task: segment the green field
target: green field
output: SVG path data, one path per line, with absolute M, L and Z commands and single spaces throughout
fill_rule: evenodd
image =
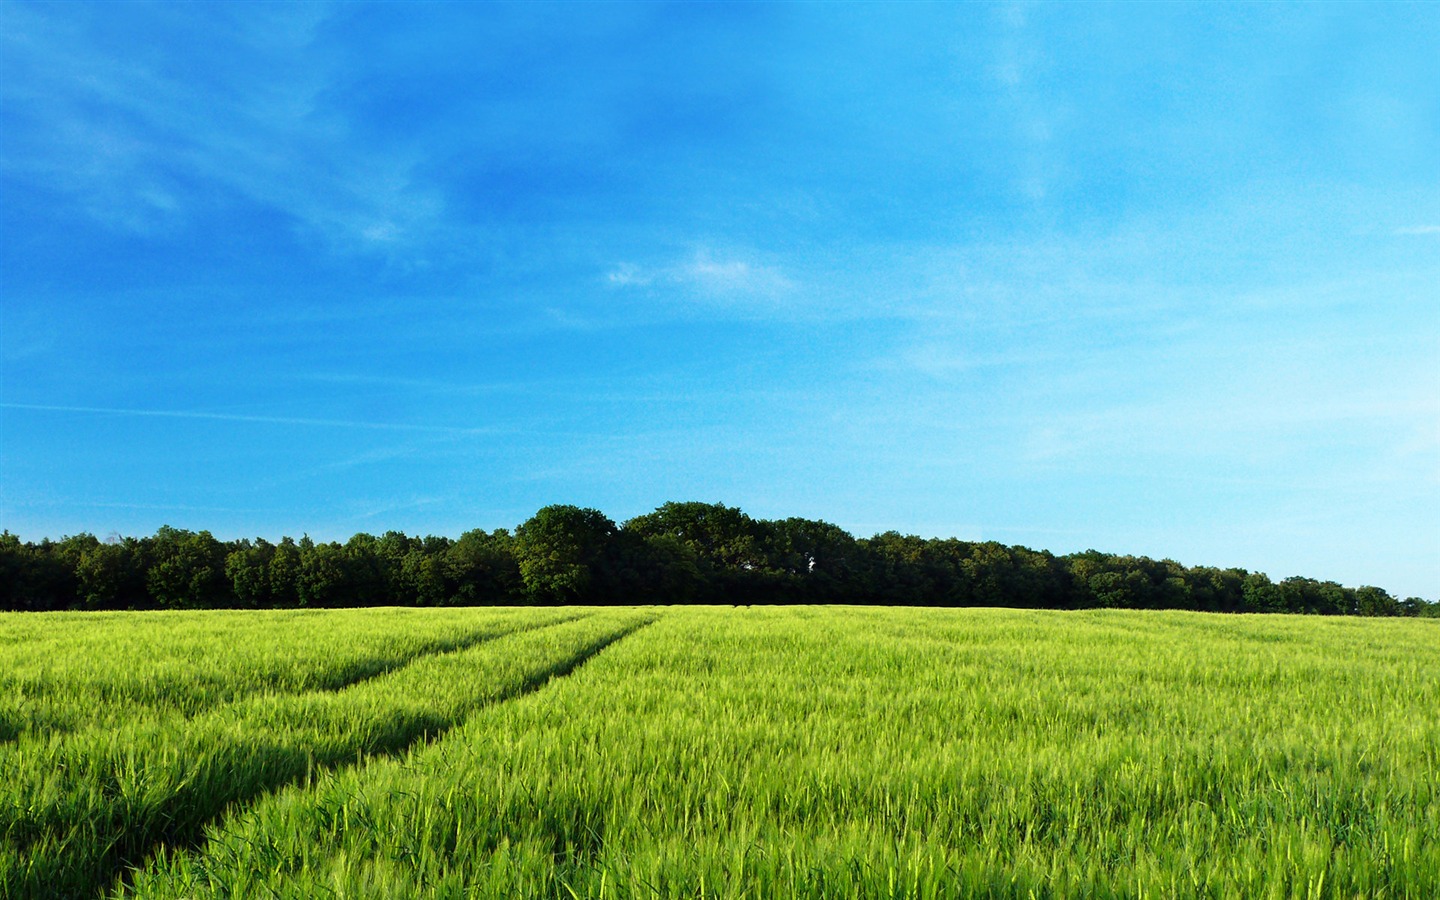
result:
M 1440 621 L 1102 611 L 1072 612 L 811 607 L 17 614 L 0 616 L 0 895 L 22 897 L 1136 897 L 1440 897 Z

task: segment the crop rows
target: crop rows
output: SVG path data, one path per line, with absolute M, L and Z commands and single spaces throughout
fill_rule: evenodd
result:
M 369 611 L 364 615 L 316 611 L 93 613 L 61 613 L 35 617 L 11 616 L 0 619 L 0 649 L 6 666 L 0 672 L 0 740 L 11 740 L 25 732 L 42 735 L 134 721 L 138 717 L 177 712 L 187 716 L 255 693 L 335 690 L 400 667 L 422 655 L 460 649 L 523 624 L 539 624 L 575 613 L 510 610 L 468 610 L 441 616 L 422 611 L 393 608 Z
M 197 839 L 202 828 L 232 804 L 245 802 L 283 785 L 311 780 L 327 769 L 371 756 L 399 752 L 416 741 L 442 734 L 481 706 L 525 692 L 636 626 L 644 618 L 635 612 L 575 617 L 575 612 L 549 611 L 524 617 L 495 616 L 485 639 L 459 650 L 420 655 L 407 665 L 340 690 L 256 693 L 187 718 L 175 711 L 162 711 L 127 722 L 44 736 L 25 734 L 0 755 L 0 879 L 10 896 L 92 897 L 161 844 L 182 845 Z
M 1161 613 L 760 607 L 606 611 L 432 656 L 340 691 L 254 695 L 191 717 L 185 730 L 116 731 L 113 745 L 57 740 L 76 756 L 6 769 L 13 805 L 33 813 L 6 821 L 4 883 L 15 896 L 38 896 L 66 872 L 69 895 L 161 898 L 322 897 L 1197 897 L 1432 898 L 1440 894 L 1440 628 L 1429 622 Z M 80 778 L 59 793 L 34 790 L 52 768 L 102 760 L 121 773 L 133 747 L 148 748 L 134 772 L 161 773 L 105 786 Z M 140 822 L 145 839 L 96 857 L 87 848 L 129 836 Z M 152 782 L 168 800 L 147 807 Z

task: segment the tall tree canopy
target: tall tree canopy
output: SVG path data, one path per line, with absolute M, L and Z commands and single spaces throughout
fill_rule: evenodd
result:
M 923 538 L 891 531 L 859 540 L 832 523 L 795 517 L 762 521 L 721 503 L 669 502 L 620 526 L 600 511 L 571 505 L 545 506 L 514 530 L 468 531 L 454 539 L 389 531 L 381 535 L 357 534 L 344 543 L 289 538 L 221 541 L 208 532 L 162 527 L 153 536 L 98 539 L 88 534 L 34 543 L 0 532 L 0 609 L 267 608 L 459 604 L 838 603 L 1074 609 L 1092 607 L 1381 616 L 1438 616 L 1440 605 L 1417 597 L 1398 599 L 1377 586 L 1353 587 L 1297 576 L 1275 582 L 1265 573 L 1090 551 L 1065 556 L 991 542 Z

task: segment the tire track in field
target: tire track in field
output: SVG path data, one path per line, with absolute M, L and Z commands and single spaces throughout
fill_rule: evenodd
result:
M 43 853 L 46 842 L 67 841 L 65 816 L 42 813 L 30 817 L 0 801 L 0 851 L 19 852 L 23 872 L 0 864 L 0 898 L 24 897 L 45 898 L 88 897 L 103 889 L 131 864 L 148 857 L 157 845 L 191 833 L 198 834 L 230 804 L 244 804 L 274 787 L 289 784 L 330 768 L 301 749 L 275 739 L 268 744 L 181 742 L 176 746 L 166 746 L 164 735 L 183 732 L 211 717 L 217 720 L 249 703 L 264 703 L 268 695 L 254 692 L 200 711 L 193 717 L 173 711 L 148 723 L 147 733 L 162 743 L 141 742 L 108 759 L 94 759 L 82 750 L 68 757 L 63 747 L 77 739 L 99 739 L 102 747 L 111 728 L 82 730 L 66 736 L 55 760 L 58 770 L 93 771 L 90 791 L 114 798 L 130 795 L 121 772 L 145 768 L 145 760 L 181 750 L 195 761 L 193 769 L 183 772 L 167 801 L 149 811 L 156 816 L 149 824 L 128 822 L 125 810 L 119 806 L 99 811 L 100 819 L 76 819 L 81 841 L 102 839 L 106 846 L 83 865 L 68 867 L 63 859 L 41 864 L 38 877 L 25 858 Z M 585 610 L 559 619 L 525 622 L 504 631 L 474 632 L 459 647 L 415 654 L 385 672 L 369 674 L 343 687 L 274 692 L 267 698 L 282 703 L 307 697 L 335 697 L 347 690 L 364 691 L 366 683 L 437 658 L 456 655 L 494 641 L 570 624 L 594 615 Z M 412 708 L 408 717 L 378 724 L 373 732 L 356 738 L 362 746 L 334 757 L 347 760 L 399 752 L 448 723 L 441 717 L 418 714 Z M 72 872 L 77 868 L 85 871 L 86 889 L 72 890 L 51 885 L 46 873 L 59 869 Z M 242 785 L 236 782 L 247 763 L 263 772 Z
M 185 722 L 265 695 L 290 696 L 311 693 L 338 692 L 397 671 L 428 657 L 463 651 L 487 642 L 551 626 L 556 626 L 579 620 L 594 613 L 579 612 L 558 618 L 516 624 L 504 622 L 480 627 L 458 638 L 435 640 L 421 646 L 407 656 L 373 656 L 356 662 L 351 668 L 311 685 L 294 685 L 277 688 L 257 687 L 189 709 L 158 707 L 152 713 L 158 717 L 175 717 L 176 721 Z M 96 725 L 83 723 L 27 722 L 0 711 L 0 746 L 20 739 L 24 734 L 44 730 L 50 733 L 74 734 Z M 107 703 L 109 699 L 102 691 L 96 698 L 97 704 Z
M 310 687 L 269 692 L 276 696 L 291 696 L 310 693 L 337 693 L 400 670 L 431 657 L 461 652 L 494 641 L 550 627 L 556 627 L 586 618 L 594 613 L 578 613 L 568 616 L 536 622 L 523 622 L 517 625 L 502 623 L 503 630 L 492 628 L 477 630 L 457 640 L 433 643 L 407 657 L 369 659 L 353 673 L 348 672 L 339 678 Z M 250 700 L 267 692 L 257 691 L 224 700 L 185 716 L 187 720 Z M 380 660 L 379 665 L 369 666 L 376 659 Z
M 541 690 L 554 680 L 567 677 L 608 647 L 653 624 L 655 618 L 648 618 L 632 624 L 592 642 L 574 657 L 535 673 L 524 681 L 516 690 L 498 696 L 492 701 L 482 705 L 464 718 L 468 719 L 481 709 L 512 701 Z
M 249 807 L 263 798 L 319 774 L 337 774 L 360 767 L 370 761 L 397 757 L 417 746 L 435 744 L 450 731 L 463 725 L 478 712 L 536 693 L 555 681 L 569 676 L 606 649 L 654 623 L 658 617 L 651 616 L 602 635 L 582 646 L 576 654 L 529 674 L 517 685 L 478 705 L 446 726 L 421 733 L 402 746 L 379 749 L 355 756 L 352 761 L 326 766 L 316 766 L 302 777 L 275 784 L 271 788 L 231 802 L 219 813 L 187 833 L 152 843 L 145 854 L 145 860 L 132 864 L 123 862 L 118 865 L 99 895 L 99 899 L 129 892 L 133 872 L 144 865 L 162 843 L 170 851 L 192 851 L 203 845 L 205 828 L 223 818 L 244 814 Z M 511 632 L 508 636 L 574 622 L 594 614 L 588 613 Z
M 343 771 L 373 760 L 398 756 L 418 744 L 434 742 L 484 708 L 518 699 L 570 674 L 606 648 L 655 621 L 651 615 L 589 639 L 569 656 L 532 672 L 454 715 L 429 715 L 412 709 L 398 718 L 374 722 L 375 730 L 360 737 L 357 746 L 317 759 L 312 751 L 280 743 L 176 748 L 196 756 L 197 768 L 188 772 L 170 796 L 159 805 L 131 812 L 117 807 L 103 812 L 101 819 L 82 822 L 78 833 L 69 836 L 39 821 L 23 836 L 4 828 L 11 851 L 19 850 L 21 870 L 10 869 L 0 886 L 0 897 L 9 898 L 89 898 L 108 895 L 115 887 L 127 884 L 130 868 L 142 864 L 161 847 L 177 850 L 192 848 L 202 843 L 206 827 L 228 815 L 239 813 L 265 795 L 304 782 L 320 774 Z M 549 621 L 517 629 L 495 637 L 511 637 L 579 622 L 595 614 L 587 612 L 559 621 Z M 83 859 L 66 859 L 65 845 L 78 841 L 103 841 L 104 845 Z M 239 782 L 238 774 L 258 760 L 263 772 Z M 130 813 L 140 812 L 142 821 L 131 820 Z M 416 664 L 441 653 L 411 660 Z

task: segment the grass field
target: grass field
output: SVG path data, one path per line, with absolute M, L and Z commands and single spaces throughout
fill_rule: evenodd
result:
M 1166 613 L 755 607 L 710 608 L 0 615 L 0 896 L 11 897 L 1137 897 L 1386 897 L 1434 900 L 1440 886 L 1440 622 Z

